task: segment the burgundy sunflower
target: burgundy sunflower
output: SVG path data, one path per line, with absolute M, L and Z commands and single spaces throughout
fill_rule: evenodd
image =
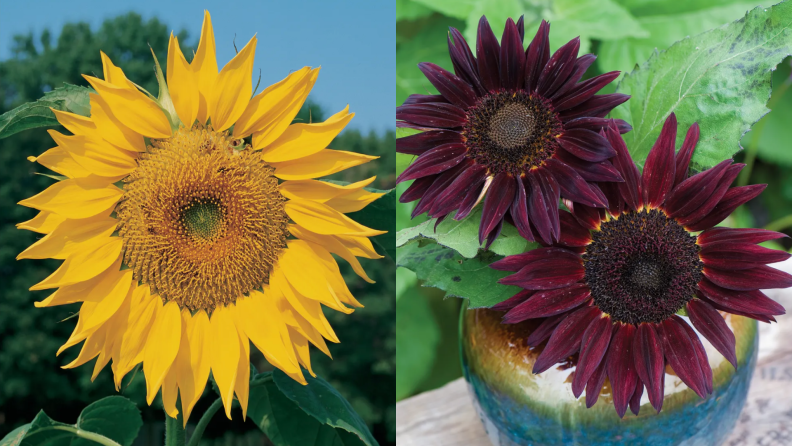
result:
M 769 230 L 714 227 L 739 206 L 758 196 L 766 185 L 729 187 L 744 166 L 728 160 L 688 178 L 688 168 L 700 131 L 695 123 L 689 130 L 680 151 L 675 157 L 676 119 L 673 113 L 666 121 L 640 175 L 614 123 L 602 132 L 618 153 L 613 161 L 625 182 L 600 185 L 610 204 L 606 210 L 568 202 L 571 212 L 562 212 L 559 243 L 493 262 L 492 268 L 516 272 L 500 282 L 525 288 L 493 309 L 508 310 L 503 323 L 516 323 L 529 319 L 544 318 L 526 342 L 532 347 L 547 341 L 532 370 L 539 374 L 572 355 L 580 353 L 571 389 L 577 398 L 586 388 L 586 406 L 595 404 L 607 375 L 612 385 L 614 406 L 621 418 L 629 405 L 636 415 L 645 386 L 652 406 L 659 412 L 663 404 L 665 364 L 669 364 L 681 380 L 703 398 L 712 391 L 712 371 L 699 337 L 678 313 L 685 309 L 691 324 L 736 368 L 735 338 L 719 311 L 770 322 L 785 309 L 762 293 L 760 289 L 792 287 L 792 276 L 766 265 L 788 259 L 791 254 L 758 246 L 761 242 L 786 236 Z
M 397 126 L 423 130 L 420 134 L 397 139 L 397 152 L 418 156 L 396 181 L 416 180 L 400 198 L 401 203 L 421 199 L 413 211 L 413 217 L 424 212 L 441 220 L 455 210 L 454 220 L 462 220 L 484 198 L 478 242 L 492 243 L 501 231 L 504 218 L 512 222 L 526 239 L 534 240 L 534 233 L 548 244 L 558 239 L 560 228 L 557 203 L 561 197 L 593 207 L 607 207 L 606 198 L 593 182 L 623 181 L 608 160 L 616 154 L 609 141 L 598 133 L 610 121 L 603 117 L 630 97 L 622 94 L 594 95 L 619 75 L 617 70 L 579 82 L 596 57 L 590 53 L 577 58 L 581 39 L 575 38 L 550 55 L 548 22 L 543 21 L 527 50 L 523 51 L 524 25 L 521 17 L 516 24 L 509 18 L 499 44 L 484 16 L 479 23 L 475 57 L 458 30 L 451 28 L 447 42 L 456 75 L 432 63 L 420 63 L 419 68 L 441 94 L 437 95 L 412 94 L 396 111 Z M 618 128 L 623 133 L 631 129 L 626 122 L 618 120 Z

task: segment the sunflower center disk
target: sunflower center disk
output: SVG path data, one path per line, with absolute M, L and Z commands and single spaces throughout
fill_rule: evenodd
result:
M 584 255 L 585 280 L 591 289 L 595 305 L 614 319 L 626 323 L 661 322 L 680 310 L 694 296 L 697 285 L 701 279 L 703 266 L 698 256 L 699 248 L 695 243 L 696 239 L 674 220 L 669 218 L 661 210 L 653 209 L 623 214 L 615 219 L 601 223 L 600 230 L 592 232 L 593 238 Z
M 534 94 L 530 95 L 522 91 L 514 92 L 503 91 L 490 94 L 482 99 L 467 112 L 467 121 L 463 131 L 469 156 L 479 164 L 486 165 L 492 173 L 509 172 L 516 175 L 540 166 L 555 153 L 558 143 L 554 137 L 562 132 L 562 124 L 549 101 Z
M 268 283 L 270 272 L 286 242 L 288 219 L 273 168 L 262 160 L 259 153 L 244 147 L 242 151 L 226 132 L 216 132 L 209 128 L 195 127 L 191 129 L 182 128 L 167 140 L 153 140 L 146 153 L 141 155 L 138 168 L 124 180 L 124 196 L 116 210 L 120 223 L 119 235 L 124 239 L 124 264 L 133 270 L 135 279 L 150 286 L 152 293 L 157 293 L 166 301 L 175 300 L 181 308 L 211 311 L 218 306 L 231 304 L 238 298 Z

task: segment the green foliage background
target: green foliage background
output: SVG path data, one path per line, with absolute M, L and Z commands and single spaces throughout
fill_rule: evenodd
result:
M 39 154 L 55 145 L 43 129 L 22 132 L 0 141 L 0 279 L 0 290 L 0 438 L 17 426 L 31 420 L 41 407 L 54 419 L 72 423 L 85 405 L 102 397 L 116 394 L 108 366 L 94 382 L 90 381 L 92 363 L 74 370 L 61 370 L 79 352 L 79 345 L 56 358 L 55 353 L 72 330 L 78 305 L 36 310 L 32 302 L 45 298 L 49 293 L 27 291 L 30 286 L 46 277 L 60 262 L 49 260 L 15 260 L 15 256 L 36 240 L 38 234 L 15 229 L 15 224 L 32 218 L 36 213 L 15 203 L 46 188 L 53 180 L 35 173 L 44 173 L 47 169 L 27 161 L 26 157 Z M 26 102 L 33 101 L 64 83 L 87 85 L 81 74 L 101 74 L 100 49 L 125 71 L 128 77 L 149 91 L 157 91 L 149 43 L 160 61 L 165 61 L 170 28 L 155 18 L 144 22 L 135 12 L 105 20 L 98 30 L 92 30 L 87 23 L 68 24 L 56 32 L 57 40 L 49 29 L 38 35 L 17 35 L 14 39 L 11 58 L 0 63 L 0 114 Z M 327 315 L 343 343 L 329 346 L 335 360 L 314 354 L 315 371 L 337 389 L 364 419 L 381 445 L 395 444 L 395 377 L 394 262 L 387 258 L 379 261 L 360 259 L 376 285 L 369 285 L 359 279 L 343 261 L 339 262 L 350 289 L 366 307 L 348 316 L 329 311 Z M 378 177 L 372 188 L 389 189 L 393 187 L 395 177 L 394 132 L 363 134 L 349 128 L 331 144 L 331 148 L 382 156 L 380 160 L 334 175 L 335 180 L 354 181 L 374 175 Z M 133 374 L 125 380 L 122 394 L 130 398 L 142 409 L 145 424 L 136 444 L 157 445 L 163 441 L 161 404 L 158 400 L 150 408 L 144 403 L 145 387 L 142 373 Z M 252 423 L 243 424 L 240 411 L 234 411 L 234 422 L 217 415 L 204 436 L 204 444 L 262 444 L 262 436 Z M 323 121 L 330 114 L 310 100 L 294 121 Z M 198 38 L 181 31 L 177 33 L 185 54 L 190 54 Z M 206 394 L 194 412 L 193 424 L 214 398 Z M 251 358 L 259 371 L 272 369 L 259 353 Z
M 651 57 L 655 51 L 663 51 L 675 42 L 742 18 L 748 10 L 758 6 L 766 8 L 777 2 L 718 0 L 489 0 L 397 0 L 397 106 L 411 93 L 433 94 L 437 93 L 416 67 L 419 62 L 432 62 L 452 71 L 446 38 L 449 25 L 459 29 L 474 50 L 477 24 L 482 15 L 486 15 L 496 36 L 500 36 L 507 18 L 525 16 L 527 46 L 543 18 L 551 22 L 550 44 L 553 51 L 575 36 L 581 36 L 581 54 L 590 52 L 599 56 L 585 78 L 615 70 L 630 72 Z M 435 388 L 461 376 L 458 349 L 458 321 L 461 299 L 444 298 L 445 292 L 428 286 L 443 286 L 430 269 L 423 270 L 420 278 L 401 266 L 397 271 L 397 400 Z M 730 225 L 764 227 L 788 232 L 792 222 L 792 150 L 788 147 L 792 138 L 792 94 L 787 92 L 790 85 L 790 60 L 786 59 L 773 74 L 773 94 L 767 107 L 772 110 L 741 139 L 744 150 L 735 156 L 736 162 L 747 162 L 747 166 L 737 184 L 769 183 L 762 196 L 735 212 Z M 465 257 L 468 250 L 475 255 L 478 246 L 460 246 L 455 234 L 443 229 L 444 221 L 435 235 L 428 226 L 401 233 L 402 237 L 420 234 L 452 248 Z M 413 204 L 397 204 L 397 230 L 414 227 L 426 219 L 424 215 L 409 219 Z M 397 249 L 397 264 L 409 263 L 411 252 L 419 246 L 414 243 Z M 487 262 L 482 255 L 468 260 L 456 254 L 462 269 L 476 267 L 471 262 Z M 401 172 L 413 160 L 411 156 L 397 155 L 397 172 Z M 601 92 L 608 93 L 615 90 L 618 79 Z M 398 129 L 397 137 L 406 136 L 408 131 Z M 397 192 L 403 192 L 408 184 L 397 186 Z

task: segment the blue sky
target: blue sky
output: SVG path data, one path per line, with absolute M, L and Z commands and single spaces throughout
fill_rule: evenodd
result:
M 262 77 L 260 89 L 285 77 L 289 72 L 307 65 L 323 67 L 311 97 L 331 114 L 342 109 L 348 103 L 356 116 L 349 125 L 364 131 L 371 129 L 379 131 L 395 127 L 395 2 L 388 0 L 341 0 L 335 1 L 299 0 L 265 1 L 137 0 L 133 2 L 86 0 L 0 0 L 0 61 L 9 58 L 13 34 L 32 32 L 37 33 L 48 27 L 56 34 L 65 22 L 86 21 L 96 30 L 104 19 L 132 10 L 142 15 L 145 20 L 155 16 L 175 30 L 186 29 L 195 43 L 199 37 L 204 9 L 210 10 L 215 31 L 218 62 L 221 67 L 235 55 L 232 43 L 235 34 L 239 49 L 256 33 L 258 38 L 254 74 L 261 69 Z

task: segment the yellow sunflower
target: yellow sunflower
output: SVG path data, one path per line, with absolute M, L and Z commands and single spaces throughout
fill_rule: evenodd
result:
M 79 356 L 64 368 L 77 367 L 96 357 L 93 378 L 111 360 L 117 389 L 125 375 L 142 362 L 150 405 L 161 387 L 165 411 L 175 418 L 179 394 L 185 424 L 212 371 L 229 418 L 234 393 L 246 413 L 248 394 L 250 340 L 273 365 L 303 384 L 302 366 L 311 372 L 309 343 L 330 356 L 325 340 L 339 342 L 320 305 L 345 313 L 362 306 L 351 294 L 331 253 L 345 259 L 359 276 L 371 283 L 356 257 L 379 258 L 368 237 L 383 233 L 360 225 L 343 214 L 360 210 L 381 195 L 364 189 L 374 178 L 343 186 L 315 179 L 370 161 L 376 157 L 325 148 L 353 117 L 348 107 L 321 123 L 291 124 L 316 80 L 319 69 L 302 68 L 252 98 L 252 70 L 256 41 L 255 37 L 218 73 L 210 14 L 205 12 L 200 42 L 192 62 L 186 60 L 174 35 L 170 37 L 166 80 L 157 63 L 160 92 L 156 98 L 136 86 L 102 53 L 104 80 L 85 75 L 98 94 L 90 94 L 91 117 L 55 111 L 58 120 L 72 135 L 49 131 L 57 145 L 33 160 L 65 177 L 21 204 L 41 211 L 34 219 L 17 226 L 46 235 L 19 255 L 19 259 L 61 258 L 62 266 L 30 290 L 58 289 L 36 307 L 45 307 L 82 302 L 75 331 L 58 353 L 83 341 Z

